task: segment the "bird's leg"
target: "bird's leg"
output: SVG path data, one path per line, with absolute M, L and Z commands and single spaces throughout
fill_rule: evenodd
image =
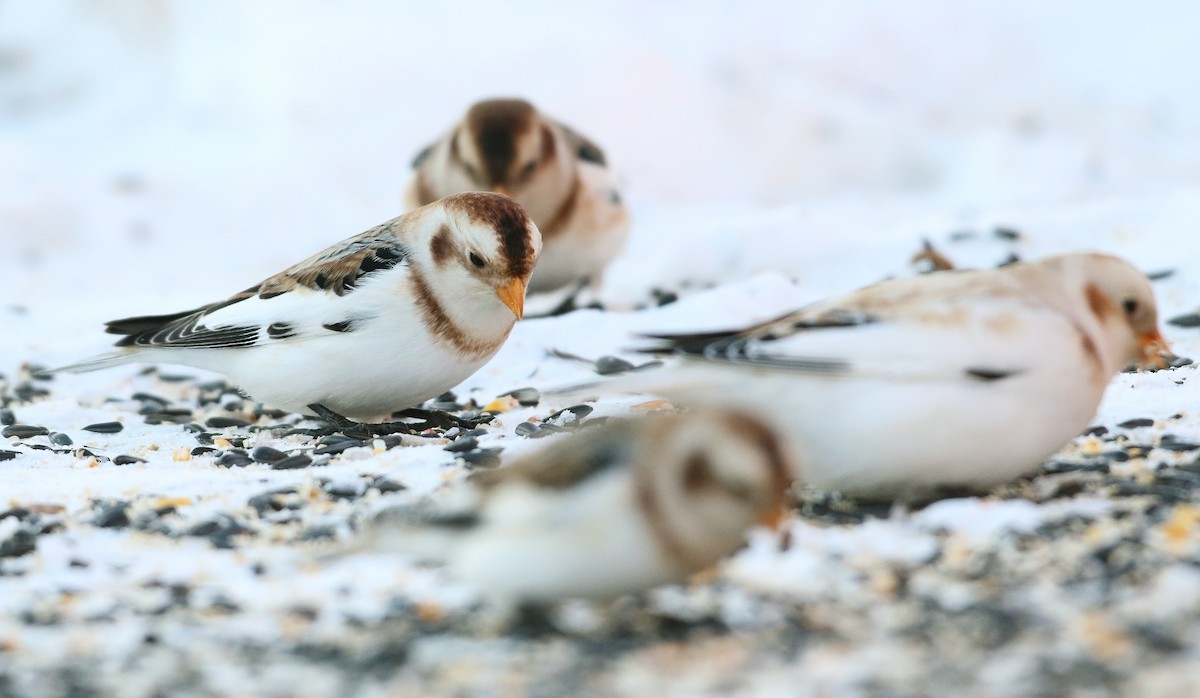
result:
M 413 434 L 413 425 L 400 422 L 388 422 L 377 424 L 360 423 L 349 419 L 318 403 L 306 405 L 311 410 L 320 418 L 348 437 L 364 439 L 398 433 Z

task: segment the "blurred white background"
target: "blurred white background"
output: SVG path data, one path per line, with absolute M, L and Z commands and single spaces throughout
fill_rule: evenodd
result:
M 1184 1 L 1133 3 L 1074 0 L 964 3 L 956 0 L 825 2 L 475 2 L 433 3 L 114 0 L 0 0 L 0 301 L 10 304 L 77 301 L 82 295 L 139 298 L 103 315 L 166 309 L 164 295 L 199 304 L 246 285 L 322 247 L 397 214 L 410 157 L 481 97 L 520 95 L 600 141 L 625 179 L 635 214 L 635 244 L 646 223 L 685 209 L 690 219 L 732 211 L 837 206 L 854 216 L 902 200 L 938 211 L 1033 205 L 1161 191 L 1200 180 L 1200 91 L 1196 91 L 1198 5 Z

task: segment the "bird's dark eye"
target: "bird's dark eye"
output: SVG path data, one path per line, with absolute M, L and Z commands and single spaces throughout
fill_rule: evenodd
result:
M 1132 298 L 1124 299 L 1123 306 L 1125 313 L 1131 316 L 1137 312 L 1138 308 L 1138 301 Z
M 475 266 L 481 268 L 485 266 L 484 260 L 477 254 L 472 252 L 469 256 L 470 262 Z

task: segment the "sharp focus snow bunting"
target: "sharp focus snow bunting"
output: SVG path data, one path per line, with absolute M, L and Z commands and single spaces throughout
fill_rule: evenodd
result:
M 866 498 L 923 498 L 942 488 L 985 488 L 1029 472 L 1087 427 L 1112 376 L 1133 362 L 1158 364 L 1167 347 L 1159 332 L 1155 299 L 1147 278 L 1127 262 L 1105 254 L 1081 252 L 990 270 L 951 271 L 881 282 L 840 298 L 817 303 L 763 324 L 733 331 L 690 335 L 658 335 L 656 352 L 679 355 L 682 364 L 654 375 L 623 378 L 621 384 L 681 400 L 739 406 L 760 415 L 788 438 L 800 481 Z
M 747 530 L 757 522 L 774 522 L 780 511 L 792 472 L 774 434 L 759 422 L 736 412 L 714 411 L 612 422 L 557 440 L 513 465 L 481 472 L 420 506 L 384 510 L 370 525 L 361 548 L 406 553 L 418 559 L 444 563 L 455 577 L 502 601 L 545 601 L 567 597 L 606 598 L 683 580 L 740 548 Z
M 129 318 L 108 323 L 108 332 L 122 335 L 119 351 L 61 369 L 78 372 L 138 361 L 181 364 L 225 373 L 252 397 L 284 409 L 312 414 L 314 404 L 346 417 L 371 420 L 420 403 L 460 383 L 496 353 L 523 312 L 525 290 L 541 246 L 540 232 L 517 203 L 499 194 L 475 193 L 450 196 L 354 236 L 227 299 L 199 308 L 166 315 Z
M 510 195 L 525 207 L 544 236 L 545 246 L 530 283 L 530 292 L 546 291 L 584 280 L 597 284 L 605 267 L 622 250 L 629 231 L 629 217 L 601 149 L 576 131 L 543 115 L 525 100 L 502 99 L 477 102 L 449 133 L 420 152 L 413 161 L 414 175 L 405 192 L 405 203 L 412 208 L 461 191 L 490 190 Z

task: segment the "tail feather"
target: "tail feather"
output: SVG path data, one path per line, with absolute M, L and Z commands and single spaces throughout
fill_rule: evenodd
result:
M 138 360 L 138 352 L 128 351 L 118 351 L 95 356 L 73 364 L 43 371 L 41 373 L 47 375 L 59 373 L 84 373 L 99 370 L 132 362 Z

